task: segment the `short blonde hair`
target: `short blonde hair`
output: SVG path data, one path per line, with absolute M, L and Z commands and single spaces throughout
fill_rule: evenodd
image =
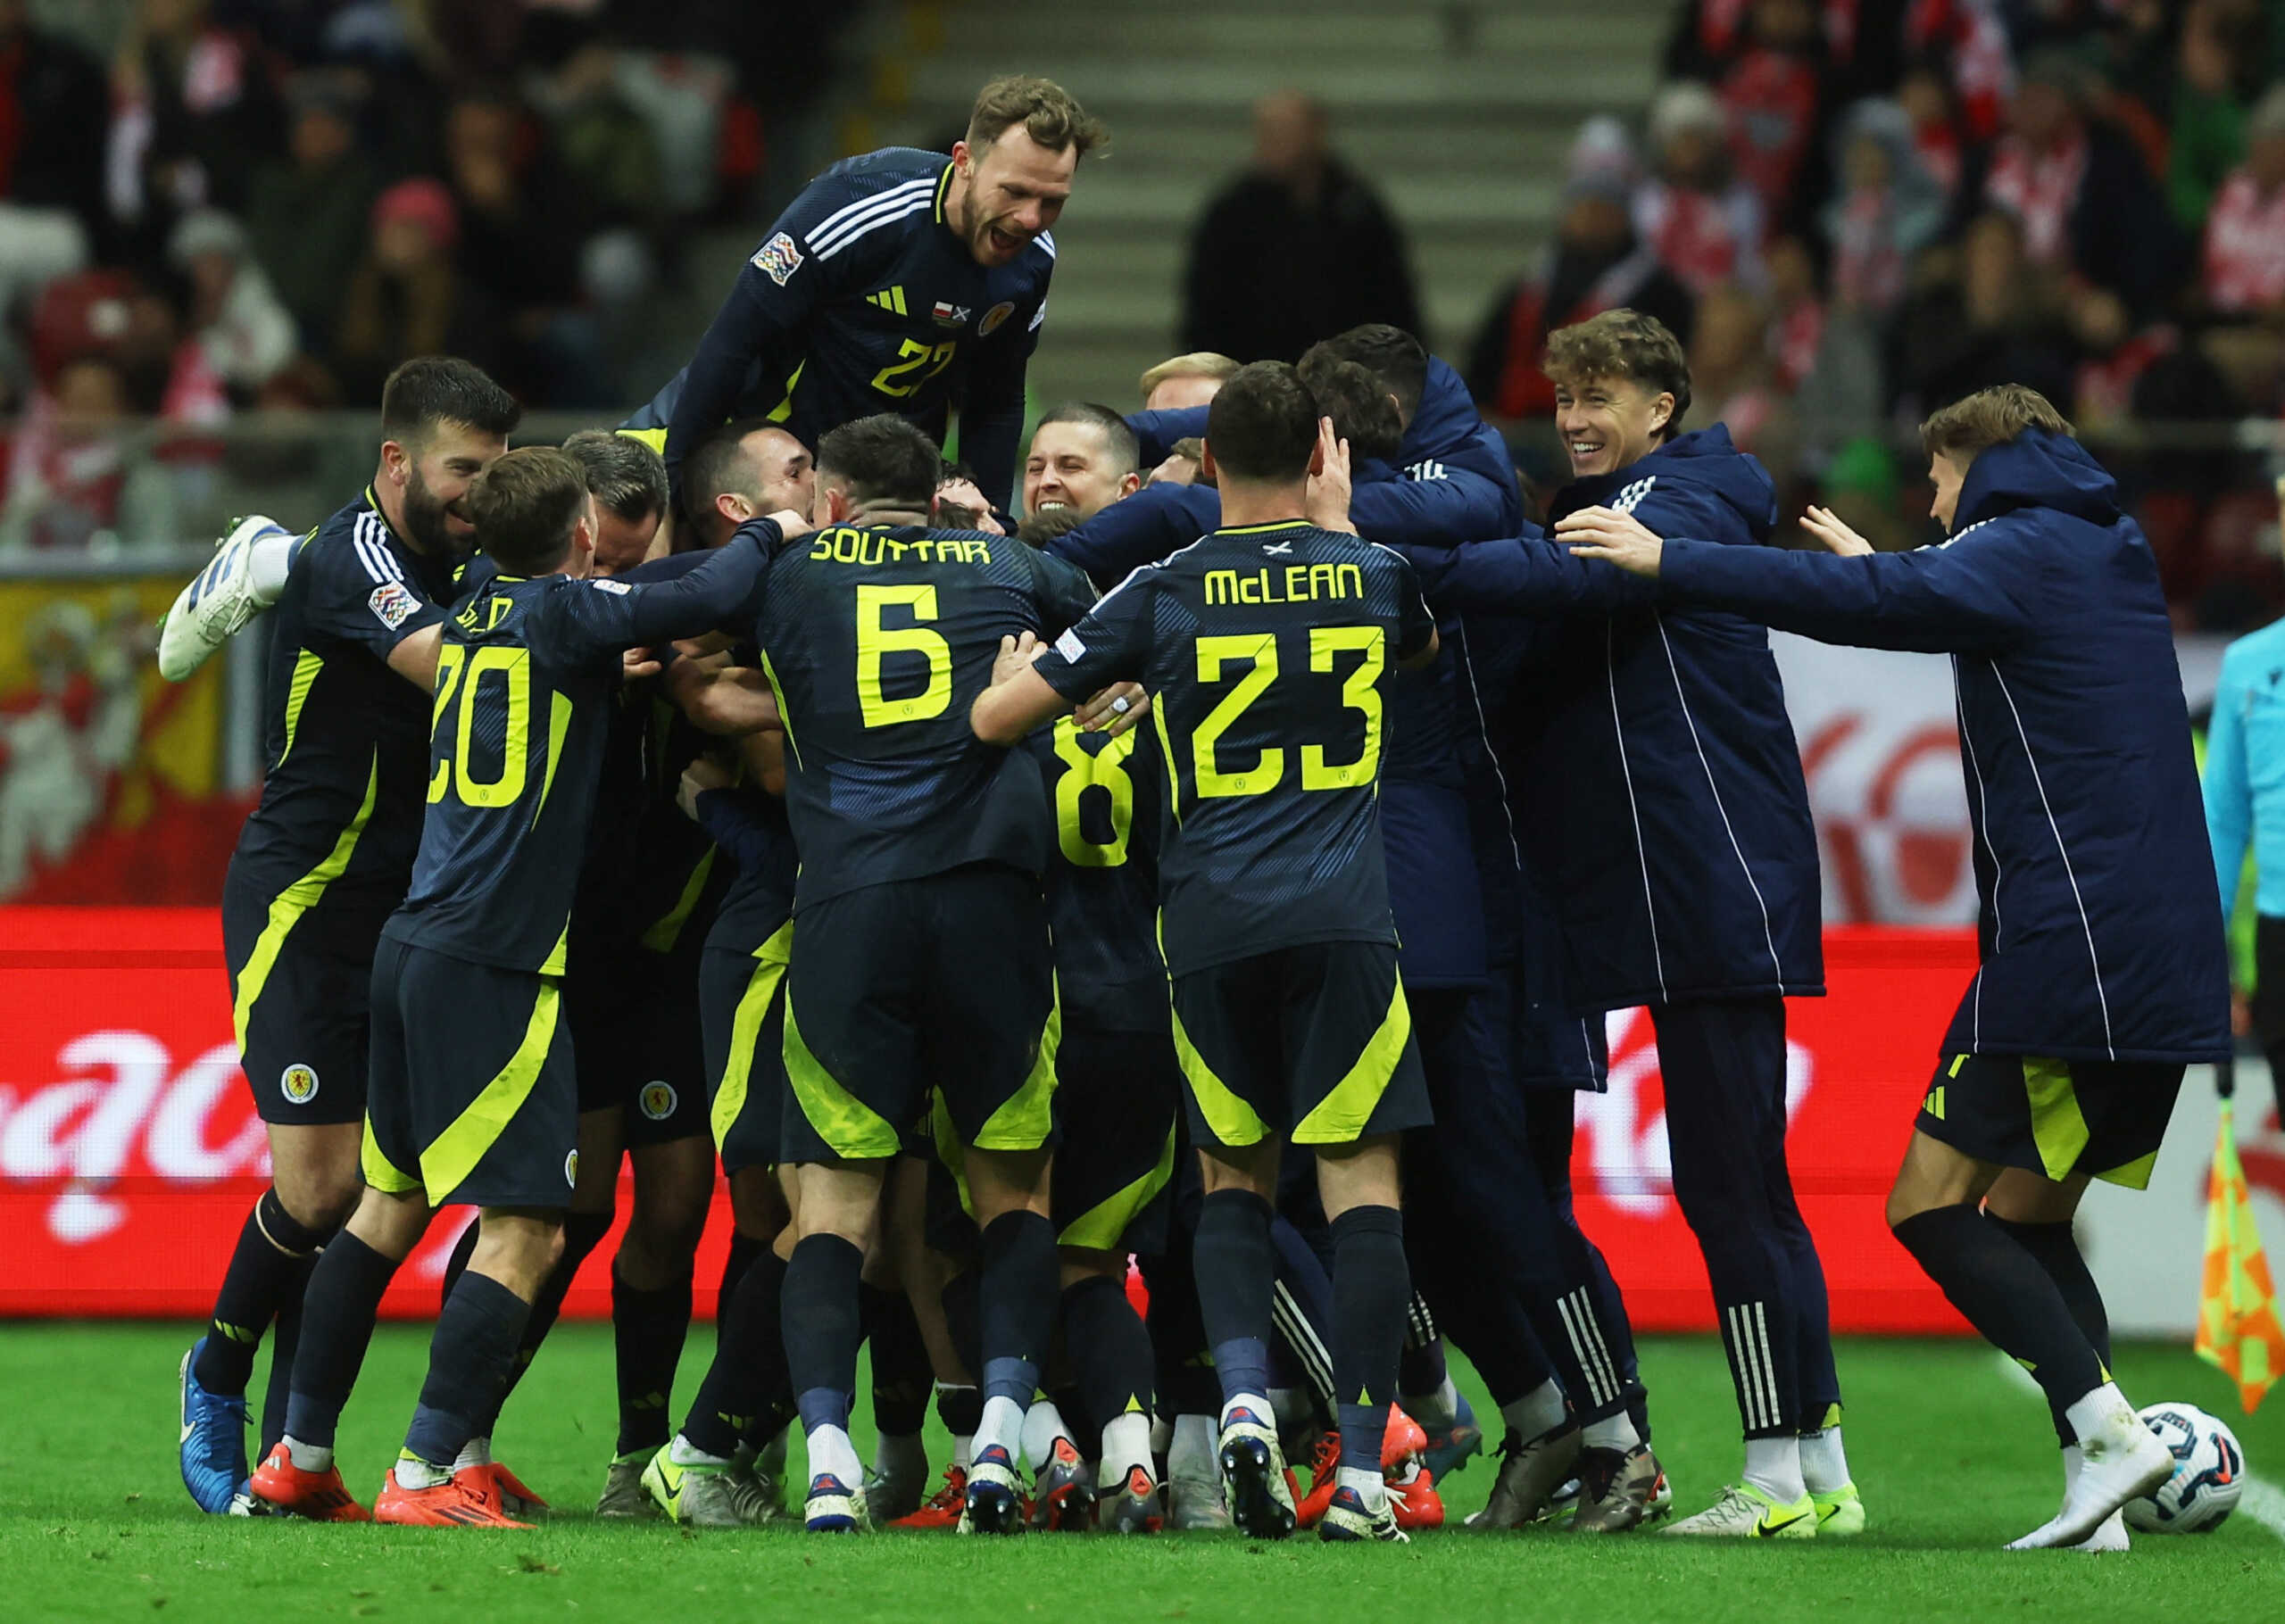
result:
M 1141 376 L 1140 387 L 1142 398 L 1146 400 L 1159 385 L 1175 378 L 1201 377 L 1225 383 L 1240 369 L 1241 363 L 1227 355 L 1212 352 L 1192 352 L 1169 358 L 1150 368 Z
M 1920 426 L 1924 452 L 1932 457 L 1945 453 L 1965 464 L 1986 449 L 2011 442 L 2032 428 L 2075 438 L 2074 427 L 2040 392 L 2022 385 L 2006 384 L 1978 391 L 1933 413 Z
M 1109 131 L 1101 120 L 1086 113 L 1076 99 L 1052 80 L 1031 76 L 1010 75 L 988 82 L 977 95 L 965 137 L 968 146 L 976 151 L 990 145 L 1009 129 L 1020 125 L 1034 143 L 1051 152 L 1075 151 L 1075 159 L 1084 159 L 1093 151 L 1109 151 Z

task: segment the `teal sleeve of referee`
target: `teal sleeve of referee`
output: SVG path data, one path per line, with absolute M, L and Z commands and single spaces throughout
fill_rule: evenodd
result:
M 2285 620 L 2232 643 L 2223 656 L 2208 738 L 2204 787 L 2206 816 L 2225 919 L 2236 914 L 2247 852 L 2250 849 L 2256 874 L 2254 906 L 2259 915 L 2285 917 Z
M 2226 653 L 2217 687 L 2206 740 L 2202 788 L 2206 817 L 2225 924 L 2231 924 L 2239 888 L 2239 882 L 2252 828 L 2252 807 L 2246 755 L 2245 707 L 2249 697 L 2244 679 L 2244 663 L 2238 657 L 2247 645 L 2241 642 Z M 2260 871 L 2266 874 L 2271 865 L 2263 864 Z

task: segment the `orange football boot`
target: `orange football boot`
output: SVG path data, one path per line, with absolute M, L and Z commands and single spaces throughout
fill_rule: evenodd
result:
M 957 1527 L 965 1504 L 967 1480 L 966 1470 L 957 1465 L 950 1465 L 944 1471 L 943 1487 L 916 1511 L 890 1523 L 890 1527 L 910 1529 L 951 1529 Z
M 1392 1471 L 1384 1476 L 1398 1528 L 1408 1530 L 1443 1528 L 1445 1521 L 1445 1508 L 1440 1493 L 1435 1489 L 1433 1474 L 1425 1468 L 1415 1467 L 1408 1479 Z
M 1322 1520 L 1336 1488 L 1338 1470 L 1342 1457 L 1342 1446 L 1337 1429 L 1319 1434 L 1309 1465 L 1312 1484 L 1307 1496 L 1296 1496 L 1296 1527 L 1303 1529 L 1314 1527 Z
M 494 1503 L 504 1515 L 514 1517 L 547 1513 L 551 1509 L 547 1502 L 528 1487 L 501 1462 L 495 1461 L 464 1469 L 455 1476 L 490 1495 Z
M 371 1514 L 348 1493 L 337 1465 L 321 1471 L 305 1471 L 294 1465 L 287 1446 L 281 1441 L 273 1447 L 251 1477 L 250 1488 L 253 1496 L 278 1512 L 317 1521 L 361 1522 L 371 1520 Z
M 1426 1452 L 1429 1443 L 1425 1429 L 1400 1407 L 1392 1404 L 1384 1433 L 1382 1462 L 1384 1471 L 1396 1471 L 1407 1462 Z
M 436 1527 L 478 1527 L 528 1529 L 534 1525 L 511 1519 L 500 1508 L 494 1486 L 489 1479 L 477 1479 L 472 1472 L 464 1472 L 430 1488 L 410 1489 L 401 1486 L 393 1471 L 387 1473 L 372 1513 L 375 1522 L 402 1526 Z

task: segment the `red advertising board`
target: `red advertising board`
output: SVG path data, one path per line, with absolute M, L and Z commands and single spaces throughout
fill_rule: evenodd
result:
M 0 1315 L 201 1316 L 247 1209 L 268 1175 L 263 1132 L 237 1069 L 216 912 L 194 908 L 0 908 Z M 1791 1004 L 1789 1078 L 1794 1186 L 1825 1261 L 1836 1328 L 1872 1331 L 1956 1330 L 1962 1325 L 1884 1229 L 1881 1206 L 1946 1023 L 1974 965 L 1969 932 L 1849 930 L 1827 936 L 1830 998 Z M 1604 1097 L 1581 1097 L 1575 1179 L 1582 1219 L 1608 1256 L 1642 1330 L 1708 1329 L 1713 1319 L 1699 1253 L 1668 1188 L 1662 1096 L 1647 1017 L 1630 1011 L 1612 1017 L 1613 1087 Z M 400 1315 L 433 1313 L 441 1264 L 463 1219 L 455 1209 L 400 1274 L 386 1308 Z M 608 1314 L 610 1240 L 591 1258 L 566 1306 L 572 1315 Z M 730 1222 L 719 1196 L 698 1269 L 700 1306 L 709 1311 Z

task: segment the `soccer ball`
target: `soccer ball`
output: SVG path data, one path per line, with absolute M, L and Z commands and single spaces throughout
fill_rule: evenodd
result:
M 2176 1462 L 2173 1475 L 2150 1495 L 2127 1502 L 2123 1509 L 2125 1521 L 2138 1531 L 2147 1533 L 2209 1533 L 2221 1525 L 2237 1506 L 2247 1470 L 2242 1448 L 2230 1429 L 2216 1418 L 2187 1404 L 2158 1404 L 2140 1411 L 2140 1419 L 2169 1450 Z

